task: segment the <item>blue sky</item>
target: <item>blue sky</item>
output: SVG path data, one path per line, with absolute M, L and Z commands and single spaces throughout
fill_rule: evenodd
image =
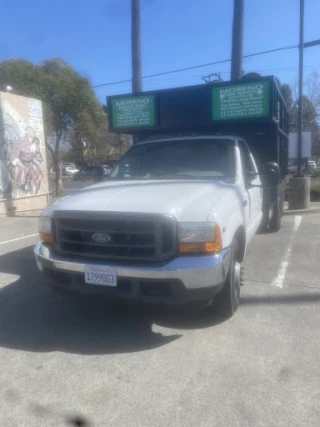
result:
M 47 58 L 60 56 L 92 81 L 94 85 L 131 78 L 130 33 L 130 0 L 56 0 L 52 3 L 41 0 L 1 0 L 0 60 L 12 58 L 24 58 L 36 63 Z M 230 58 L 233 0 L 142 0 L 142 36 L 143 74 L 146 75 Z M 279 47 L 298 44 L 299 30 L 299 0 L 245 0 L 244 55 Z M 284 82 L 293 84 L 298 74 L 298 50 L 294 49 L 243 60 L 244 71 L 257 71 L 264 75 L 275 74 Z M 147 90 L 202 83 L 201 77 L 214 72 L 221 72 L 224 81 L 229 79 L 230 64 L 227 63 L 144 80 L 143 89 Z M 320 39 L 320 0 L 305 0 L 305 41 Z M 305 73 L 320 69 L 320 46 L 305 49 Z M 131 92 L 131 83 L 96 88 L 97 95 L 103 103 L 106 95 Z

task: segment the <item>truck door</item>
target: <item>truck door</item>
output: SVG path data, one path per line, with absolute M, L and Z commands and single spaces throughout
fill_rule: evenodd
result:
M 247 197 L 248 209 L 248 213 L 247 218 L 248 220 L 247 229 L 249 241 L 253 237 L 260 225 L 262 216 L 262 189 L 258 187 L 253 187 L 256 185 L 262 185 L 259 176 L 257 175 L 258 171 L 256 165 L 252 156 L 246 144 L 243 140 L 239 140 L 238 143 L 239 148 L 241 157 L 244 188 L 244 191 Z

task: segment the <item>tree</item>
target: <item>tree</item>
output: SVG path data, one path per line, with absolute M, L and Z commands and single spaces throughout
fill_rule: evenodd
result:
M 128 136 L 109 132 L 108 125 L 107 106 L 103 104 L 101 108 L 103 113 L 104 119 L 103 124 L 100 126 L 95 128 L 95 132 L 90 138 L 82 136 L 78 131 L 71 134 L 68 139 L 74 158 L 74 160 L 79 167 L 85 166 L 87 162 L 94 164 L 101 163 L 102 161 L 107 162 L 111 157 L 114 159 L 122 156 L 129 147 Z
M 280 90 L 283 98 L 286 104 L 288 109 L 292 108 L 293 100 L 293 96 L 291 87 L 287 84 L 282 84 L 284 85 L 280 85 Z
M 41 68 L 26 60 L 20 59 L 12 59 L 10 60 L 6 60 L 0 63 L 0 90 L 4 90 L 5 86 L 9 85 L 13 88 L 12 93 L 24 96 L 32 96 L 39 99 L 42 95 L 41 86 L 41 80 L 43 76 Z
M 61 194 L 60 159 L 60 145 L 62 140 L 72 131 L 81 145 L 84 138 L 91 139 L 95 138 L 97 128 L 102 125 L 104 121 L 104 117 L 99 103 L 88 80 L 84 78 L 63 60 L 58 58 L 44 61 L 41 65 L 44 74 L 43 89 L 44 98 L 48 106 L 48 115 L 52 133 L 55 135 L 55 143 L 51 151 L 55 165 L 56 177 L 56 190 L 57 194 Z
M 316 109 L 318 115 L 320 112 L 320 73 L 316 70 L 314 70 L 307 76 L 305 86 L 307 95 L 310 100 Z
M 305 85 L 306 93 L 311 103 L 312 103 L 313 109 L 311 112 L 311 116 L 313 117 L 313 122 L 312 145 L 312 154 L 316 156 L 320 156 L 320 126 L 319 122 L 320 118 L 320 74 L 318 71 L 314 70 L 307 76 Z
M 83 77 L 66 62 L 58 58 L 53 58 L 42 62 L 39 66 L 24 60 L 11 60 L 0 62 L 0 85 L 9 85 L 13 87 L 13 92 L 20 95 L 42 99 L 44 108 L 44 119 L 47 136 L 46 144 L 52 156 L 56 175 L 56 194 L 61 195 L 62 189 L 60 163 L 60 151 L 61 143 L 66 140 L 70 133 L 74 133 L 78 139 L 94 139 L 97 134 L 97 129 L 104 123 L 105 118 L 100 105 L 95 95 L 89 80 Z

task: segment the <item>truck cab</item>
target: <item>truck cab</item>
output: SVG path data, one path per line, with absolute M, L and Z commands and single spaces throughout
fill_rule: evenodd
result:
M 231 230 L 231 223 L 238 223 L 226 212 L 234 207 L 239 218 L 243 216 L 242 221 L 246 226 L 249 242 L 260 226 L 262 218 L 262 187 L 256 163 L 245 141 L 241 138 L 233 136 L 194 136 L 150 141 L 138 144 L 121 160 L 110 176 L 110 181 L 120 181 L 126 183 L 148 183 L 147 192 L 151 187 L 152 193 L 144 198 L 136 197 L 127 202 L 130 209 L 160 212 L 167 214 L 175 213 L 175 217 L 184 221 L 213 221 L 218 214 L 223 222 L 228 218 L 228 227 L 224 222 L 223 226 Z M 239 198 L 240 196 L 242 205 L 239 211 Z M 185 194 L 180 202 L 181 193 Z M 205 190 L 205 197 L 200 196 Z M 185 200 L 186 206 L 182 205 Z

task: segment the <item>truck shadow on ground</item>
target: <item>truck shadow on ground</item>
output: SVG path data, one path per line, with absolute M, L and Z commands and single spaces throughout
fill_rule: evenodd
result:
M 26 351 L 42 352 L 59 351 L 82 354 L 106 354 L 136 352 L 156 348 L 177 340 L 181 335 L 173 334 L 166 336 L 152 331 L 153 319 L 149 312 L 141 312 L 137 306 L 120 304 L 113 305 L 96 300 L 73 299 L 52 294 L 44 284 L 42 276 L 37 269 L 33 253 L 33 247 L 30 247 L 1 255 L 0 260 L 0 347 L 13 348 Z
M 299 306 L 307 304 L 314 304 L 320 302 L 320 290 L 315 292 L 310 290 L 308 293 L 302 293 L 300 292 L 295 294 L 287 295 L 276 295 L 278 296 L 271 295 L 267 295 L 262 297 L 260 296 L 247 296 L 241 299 L 241 305 L 272 305 L 281 304 L 288 305 L 286 304 L 295 305 L 299 305 Z
M 151 327 L 155 324 L 168 328 L 189 329 L 208 327 L 223 321 L 211 315 L 210 317 L 196 311 L 171 309 L 133 304 L 111 303 L 105 300 L 73 298 L 53 294 L 46 286 L 43 278 L 36 266 L 32 246 L 0 255 L 0 347 L 11 348 L 27 351 L 41 352 L 60 351 L 81 354 L 107 354 L 137 352 L 160 347 L 180 338 L 182 334 L 169 332 L 165 335 L 153 331 Z
M 149 306 L 108 303 L 107 301 L 77 299 L 54 295 L 45 286 L 42 276 L 38 271 L 34 260 L 33 247 L 23 249 L 1 255 L 0 260 L 0 346 L 27 351 L 42 352 L 59 351 L 78 354 L 111 354 L 137 352 L 157 348 L 170 343 L 180 338 L 182 334 L 169 329 L 186 330 L 207 328 L 222 323 L 224 319 L 213 313 L 194 310 L 182 310 Z M 312 304 L 320 302 L 320 291 L 310 291 L 301 293 L 301 292 L 290 295 L 264 296 L 244 296 L 241 301 L 242 306 L 288 304 Z M 168 334 L 157 333 L 152 330 L 153 324 L 168 328 Z

